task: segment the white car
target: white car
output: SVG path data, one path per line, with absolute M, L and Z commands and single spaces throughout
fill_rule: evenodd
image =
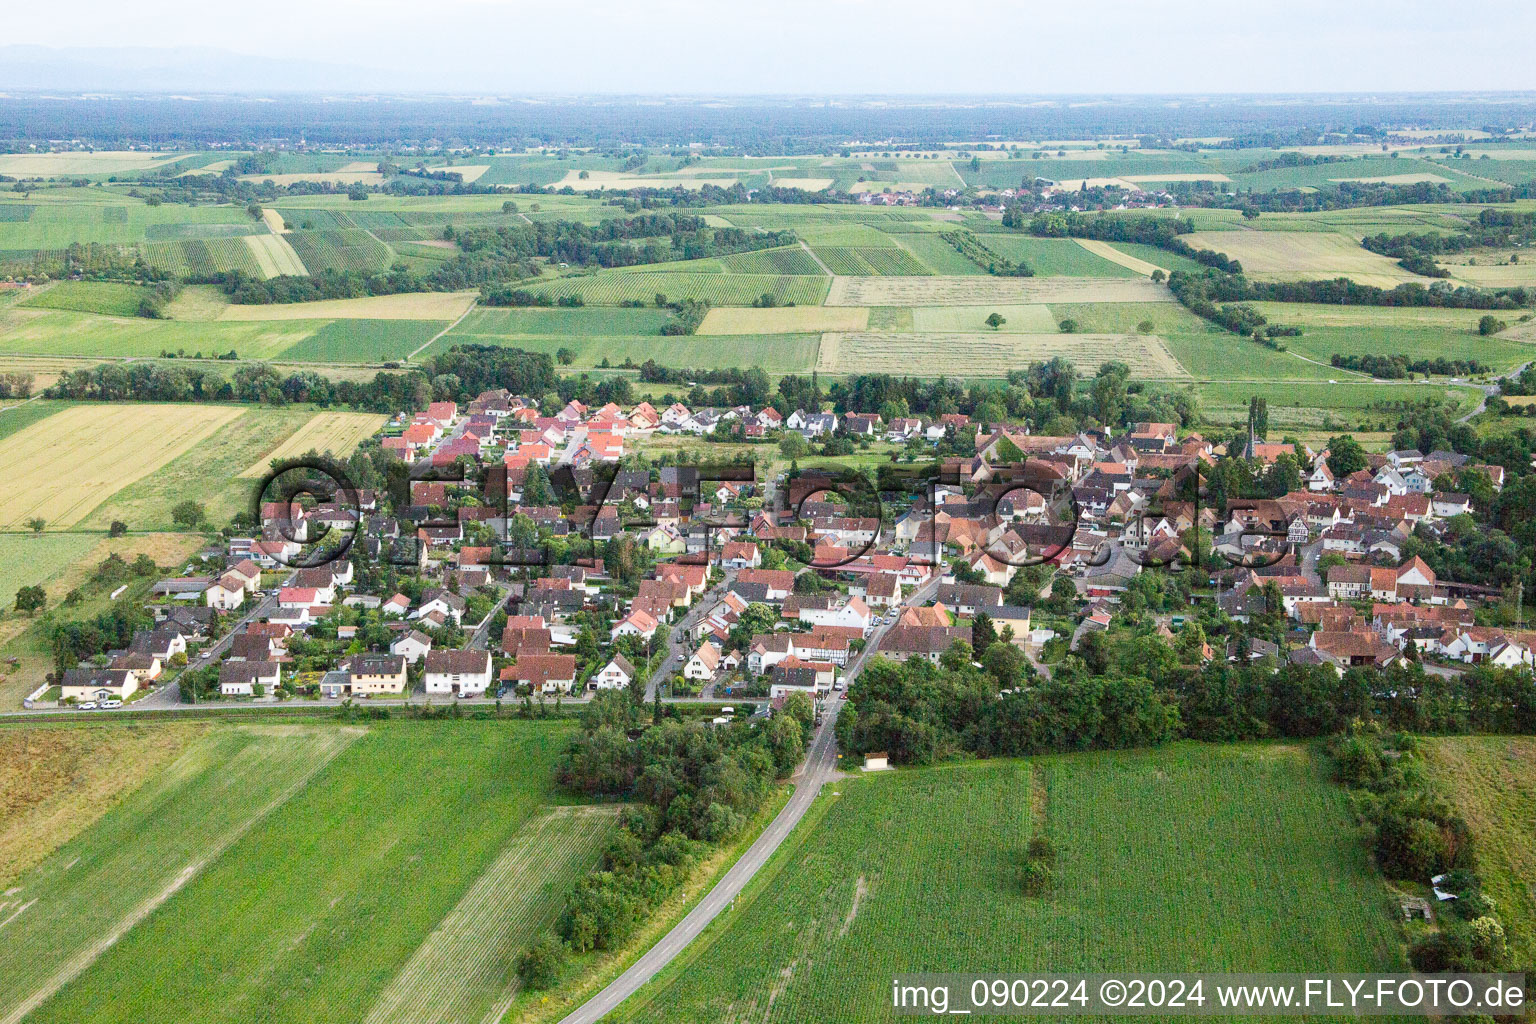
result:
M 100 708 L 107 709 L 122 707 L 123 701 L 116 699 L 108 699 L 100 703 Z
M 88 701 L 76 705 L 77 710 L 93 710 L 97 708 L 96 702 L 92 701 Z

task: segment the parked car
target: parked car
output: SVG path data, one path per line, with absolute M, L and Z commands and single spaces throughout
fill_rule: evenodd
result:
M 104 709 L 108 709 L 121 707 L 123 703 L 121 700 L 115 699 L 109 699 L 101 702 L 99 706 Z
M 97 708 L 96 702 L 92 701 L 88 701 L 76 705 L 77 710 L 93 710 Z

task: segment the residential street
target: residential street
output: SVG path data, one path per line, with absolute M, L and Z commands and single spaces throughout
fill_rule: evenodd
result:
M 706 616 L 722 598 L 736 578 L 736 569 L 725 569 L 725 579 L 708 590 L 695 601 L 689 611 L 669 635 L 667 657 L 653 674 L 647 684 L 645 698 L 647 703 L 652 701 L 660 685 L 679 672 L 686 660 L 686 639 L 688 631 Z

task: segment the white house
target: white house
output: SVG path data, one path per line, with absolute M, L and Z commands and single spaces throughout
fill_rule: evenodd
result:
M 409 664 L 415 664 L 427 656 L 432 650 L 432 641 L 429 636 L 417 630 L 409 630 L 390 644 L 390 653 L 403 657 Z
M 719 666 L 721 650 L 713 641 L 704 644 L 691 656 L 685 665 L 682 673 L 685 679 L 700 681 L 712 679 Z
M 424 678 L 424 690 L 430 694 L 483 695 L 491 682 L 492 666 L 490 652 L 482 650 L 435 650 L 426 655 Z
M 628 688 L 635 678 L 635 669 L 623 654 L 615 654 L 613 658 L 589 680 L 589 686 L 596 690 Z
M 255 696 L 255 685 L 263 686 L 263 693 L 271 693 L 278 686 L 280 679 L 279 664 L 271 661 L 234 661 L 221 664 L 219 672 L 219 689 L 222 696 Z
M 832 609 L 822 609 L 811 607 L 801 608 L 799 619 L 813 626 L 832 626 L 868 628 L 872 618 L 872 613 L 864 600 L 858 597 L 853 597 L 844 603 Z

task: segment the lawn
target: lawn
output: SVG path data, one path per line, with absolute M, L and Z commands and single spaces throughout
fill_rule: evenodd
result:
M 57 309 L 124 317 L 136 316 L 143 300 L 150 294 L 149 289 L 135 285 L 106 282 L 62 281 L 21 303 L 21 307 Z
M 446 324 L 436 321 L 385 319 L 375 320 L 337 319 L 280 353 L 284 360 L 307 362 L 377 362 L 403 360 L 442 331 Z
M 551 794 L 553 760 L 569 731 L 552 723 L 441 721 L 376 724 L 351 743 L 337 726 L 287 729 L 320 735 L 342 749 L 306 785 L 279 768 L 255 776 L 247 766 L 224 765 L 225 804 L 244 809 L 261 806 L 261 795 L 232 801 L 230 794 L 267 785 L 282 796 L 241 835 L 191 857 L 161 854 L 168 873 L 196 866 L 183 885 L 28 1019 L 35 1021 L 319 1021 L 360 1020 L 401 973 L 443 924 L 454 929 L 449 946 L 477 927 L 493 932 L 507 923 L 477 921 L 473 904 L 477 879 L 497 867 L 508 844 Z M 477 978 L 508 970 L 514 949 L 477 947 L 473 964 Z M 568 880 L 596 850 L 590 845 L 581 855 L 552 858 L 557 883 Z M 159 828 L 146 838 L 122 837 L 124 856 L 165 841 Z M 517 891 L 477 890 L 516 915 Z M 486 992 L 447 984 L 451 997 L 479 1000 Z M 554 910 L 542 900 L 532 915 L 548 919 Z M 88 842 L 103 830 L 98 825 L 81 838 Z M 71 853 L 67 846 L 50 863 Z
M 1533 839 L 1533 823 L 1536 819 L 1536 741 L 1528 737 L 1445 737 L 1424 740 L 1424 747 L 1435 775 L 1446 788 L 1476 838 L 1484 891 L 1496 901 L 1498 915 L 1504 924 L 1513 964 L 1530 964 L 1536 954 L 1536 894 L 1531 883 L 1536 876 L 1536 843 Z
M 42 517 L 51 528 L 67 527 L 79 522 L 120 490 L 152 474 L 214 435 L 220 428 L 248 413 L 247 409 L 202 405 L 148 404 L 125 405 L 89 404 L 69 407 L 0 441 L 0 475 L 9 482 L 5 494 L 0 496 L 0 529 L 19 529 L 32 517 Z
M 676 1024 L 758 1018 L 782 1022 L 891 1021 L 890 977 L 901 972 L 1178 971 L 1382 971 L 1405 966 L 1384 893 L 1355 830 L 1343 795 L 1304 749 L 1266 745 L 1223 747 L 1182 744 L 1161 750 L 1058 757 L 897 772 L 834 783 L 730 914 L 654 985 L 621 1010 L 619 1020 Z M 1043 898 L 1021 892 L 1018 867 L 1029 839 L 1047 836 L 1057 850 L 1056 883 Z

